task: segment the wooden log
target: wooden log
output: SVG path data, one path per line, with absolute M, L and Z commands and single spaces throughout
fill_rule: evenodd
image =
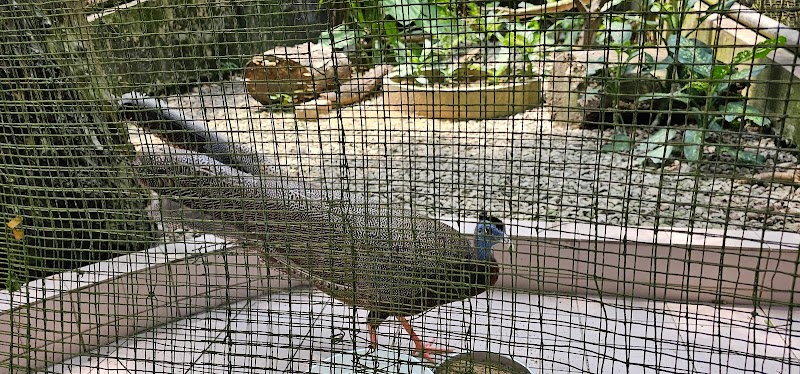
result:
M 245 75 L 246 89 L 251 96 L 262 104 L 267 105 L 272 104 L 275 100 L 274 95 L 283 94 L 292 95 L 294 102 L 300 102 L 317 97 L 320 93 L 329 90 L 337 85 L 338 80 L 347 80 L 350 76 L 350 63 L 344 54 L 336 52 L 331 46 L 309 43 L 289 47 L 281 46 L 265 52 L 252 58 L 245 67 Z
M 339 90 L 324 93 L 317 99 L 306 103 L 295 108 L 295 115 L 298 120 L 314 120 L 318 119 L 320 115 L 328 114 L 335 106 L 344 106 L 359 102 L 375 92 L 383 77 L 391 71 L 392 65 L 381 65 L 372 69 L 360 77 L 354 78 L 342 85 Z
M 504 17 L 520 21 L 547 14 L 553 14 L 568 11 L 576 8 L 581 9 L 587 8 L 590 0 L 561 0 L 556 2 L 533 6 L 521 9 L 509 9 L 508 13 L 504 15 Z

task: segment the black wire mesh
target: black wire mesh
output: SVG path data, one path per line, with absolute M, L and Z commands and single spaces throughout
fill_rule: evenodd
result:
M 800 371 L 794 315 L 800 235 L 798 131 L 796 4 L 693 0 L 496 2 L 398 1 L 211 1 L 53 2 L 20 0 L 0 3 L 0 105 L 2 237 L 0 315 L 0 372 L 100 373 L 527 372 L 785 373 Z M 413 352 L 431 340 L 454 352 L 416 359 Z M 403 326 L 403 317 L 410 317 L 418 338 Z M 459 363 L 455 352 L 473 353 Z

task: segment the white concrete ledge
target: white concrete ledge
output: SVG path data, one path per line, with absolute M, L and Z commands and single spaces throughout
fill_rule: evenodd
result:
M 64 273 L 29 283 L 17 292 L 0 291 L 0 346 L 9 348 L 0 350 L 0 373 L 16 373 L 39 369 L 162 324 L 222 305 L 257 296 L 278 289 L 289 288 L 289 282 L 285 277 L 271 276 L 265 266 L 247 266 L 260 263 L 258 257 L 225 245 L 221 239 L 206 234 L 188 243 L 175 243 L 84 267 L 75 272 Z
M 582 224 L 558 224 L 543 222 L 512 222 L 510 225 L 514 246 L 503 251 L 496 251 L 495 256 L 503 265 L 500 286 L 542 293 L 555 293 L 643 298 L 695 303 L 713 302 L 717 303 L 766 305 L 771 304 L 788 305 L 800 300 L 800 279 L 797 275 L 800 264 L 800 233 L 753 230 L 691 230 L 676 228 L 659 229 Z M 463 232 L 472 232 L 474 224 L 461 224 Z
M 796 269 L 800 260 L 800 234 L 783 232 L 666 229 L 630 228 L 584 224 L 558 224 L 543 222 L 509 222 L 509 229 L 514 245 L 495 252 L 502 265 L 500 287 L 527 292 L 654 298 L 674 301 L 761 304 L 788 304 L 800 298 Z M 64 273 L 31 283 L 18 292 L 0 291 L 0 346 L 10 347 L 0 351 L 0 373 L 13 373 L 44 367 L 170 321 L 223 305 L 290 287 L 287 278 L 272 276 L 256 256 L 224 244 L 221 239 L 206 234 L 190 243 L 176 243 L 85 267 L 78 272 Z M 466 233 L 473 233 L 475 223 L 445 221 Z

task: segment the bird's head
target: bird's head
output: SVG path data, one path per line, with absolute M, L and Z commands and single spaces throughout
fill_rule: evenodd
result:
M 504 225 L 502 221 L 495 217 L 487 216 L 485 212 L 479 216 L 479 220 L 475 230 L 475 247 L 477 254 L 477 258 L 480 260 L 489 260 L 493 258 L 491 252 L 493 246 L 504 241 L 506 237 L 504 230 Z

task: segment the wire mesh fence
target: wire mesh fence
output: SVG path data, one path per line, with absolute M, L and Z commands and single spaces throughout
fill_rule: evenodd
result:
M 0 372 L 85 373 L 527 373 L 531 372 L 800 373 L 794 312 L 800 244 L 799 132 L 796 4 L 700 0 L 574 0 L 525 2 L 379 1 L 40 1 L 21 0 L 0 2 L 0 166 L 3 234 L 0 238 L 0 347 Z

